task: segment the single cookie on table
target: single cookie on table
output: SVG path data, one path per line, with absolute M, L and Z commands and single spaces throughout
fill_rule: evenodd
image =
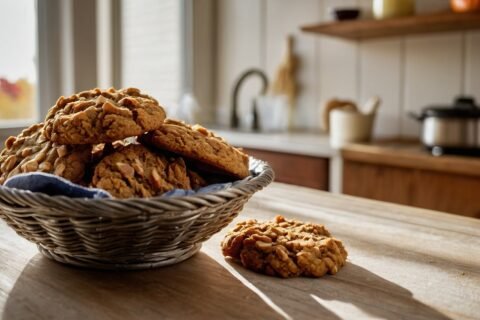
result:
M 159 128 L 165 118 L 165 111 L 154 98 L 141 93 L 139 89 L 131 88 L 116 90 L 112 88 L 105 90 L 97 89 L 86 91 L 67 97 L 60 97 L 54 106 L 49 111 L 45 121 L 45 134 L 47 138 L 54 142 L 65 144 L 93 144 L 111 142 L 144 133 Z
M 139 144 L 131 144 L 125 147 L 120 148 L 102 159 L 95 168 L 92 180 L 92 186 L 103 189 L 111 193 L 115 197 L 119 198 L 142 197 L 153 197 L 164 193 L 173 189 L 191 189 L 190 181 L 185 163 L 182 158 L 167 156 L 153 152 L 144 146 Z
M 327 273 L 334 274 L 346 263 L 347 253 L 341 241 L 332 237 L 326 228 L 322 225 L 310 223 L 305 223 L 293 220 L 288 220 L 278 215 L 275 220 L 261 223 L 254 220 L 250 220 L 239 223 L 225 237 L 221 244 L 223 255 L 234 259 L 247 268 L 254 271 L 284 278 L 298 276 L 321 277 Z
M 178 154 L 192 161 L 201 164 L 197 167 L 210 168 L 210 171 L 219 171 L 225 175 L 232 176 L 239 179 L 243 179 L 249 175 L 248 162 L 248 155 L 236 148 L 230 145 L 223 139 L 215 135 L 210 131 L 201 126 L 197 125 L 191 126 L 179 121 L 167 119 L 161 127 L 157 129 L 139 137 L 141 142 L 159 149 Z
M 52 142 L 47 139 L 44 134 L 44 124 L 40 123 L 31 126 L 23 131 L 16 137 L 11 136 L 5 142 L 5 147 L 0 154 L 0 184 L 3 184 L 8 178 L 17 174 L 37 171 L 54 174 L 60 176 L 77 183 L 82 183 L 86 166 L 90 162 L 92 145 L 60 145 Z

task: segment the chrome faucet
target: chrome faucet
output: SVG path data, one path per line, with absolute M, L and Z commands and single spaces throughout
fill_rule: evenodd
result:
M 240 88 L 244 81 L 249 77 L 254 75 L 258 75 L 262 79 L 263 87 L 261 93 L 262 95 L 266 94 L 268 86 L 268 79 L 264 72 L 259 69 L 249 69 L 242 73 L 235 83 L 233 90 L 232 101 L 232 105 L 231 120 L 230 122 L 231 128 L 239 128 L 239 118 L 237 113 L 238 99 L 238 95 Z M 253 102 L 253 120 L 252 129 L 255 130 L 259 129 L 257 108 L 255 100 Z

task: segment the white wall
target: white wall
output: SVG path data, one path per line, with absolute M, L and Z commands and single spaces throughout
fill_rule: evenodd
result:
M 418 110 L 427 105 L 450 103 L 456 94 L 471 94 L 480 102 L 480 31 L 457 32 L 389 38 L 376 40 L 350 41 L 300 32 L 298 26 L 330 20 L 329 8 L 356 4 L 368 11 L 372 5 L 370 0 L 222 0 L 217 2 L 217 23 L 216 104 L 218 122 L 227 125 L 231 104 L 231 93 L 234 81 L 242 71 L 250 67 L 258 67 L 266 71 L 270 79 L 282 58 L 285 35 L 294 34 L 296 43 L 295 50 L 301 60 L 301 68 L 297 76 L 301 89 L 295 122 L 298 127 L 319 128 L 321 108 L 326 101 L 334 97 L 350 99 L 363 102 L 371 95 L 379 95 L 383 100 L 375 130 L 376 136 L 418 136 L 419 125 L 405 116 L 407 111 Z M 448 0 L 422 0 L 417 2 L 417 13 L 432 12 L 448 8 Z M 246 110 L 259 90 L 259 83 L 252 79 L 241 93 L 241 110 Z

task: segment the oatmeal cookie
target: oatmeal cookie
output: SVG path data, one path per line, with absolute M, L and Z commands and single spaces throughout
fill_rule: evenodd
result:
M 281 216 L 277 216 L 274 221 L 260 223 L 255 220 L 250 220 L 239 223 L 225 237 L 221 244 L 223 255 L 234 259 L 247 268 L 254 271 L 284 278 L 298 276 L 321 277 L 327 273 L 334 274 L 346 263 L 347 253 L 341 241 L 333 238 L 323 225 L 308 223 L 285 219 Z
M 115 197 L 119 198 L 140 197 L 151 197 L 156 196 L 173 189 L 191 189 L 190 182 L 185 164 L 182 158 L 178 157 L 172 157 L 155 153 L 143 146 L 138 144 L 131 144 L 125 147 L 120 148 L 101 160 L 95 169 L 92 181 L 92 187 L 101 188 L 109 192 Z
M 125 140 L 118 140 L 111 143 L 102 143 L 93 145 L 92 152 L 92 162 L 96 165 L 100 160 L 109 155 L 117 150 L 127 146 L 127 145 L 136 143 L 136 139 L 132 140 L 128 139 L 123 139 Z
M 186 158 L 210 167 L 227 175 L 242 179 L 249 175 L 248 164 L 248 156 L 238 149 L 230 145 L 224 140 L 206 129 L 198 125 L 191 126 L 179 121 L 167 119 L 161 127 L 140 137 L 141 142 L 154 147 L 184 156 Z
M 137 88 L 128 88 L 120 90 L 112 89 L 104 90 L 96 89 L 86 91 L 67 97 L 60 97 L 54 106 L 49 111 L 45 121 L 45 134 L 47 138 L 54 142 L 65 144 L 93 144 L 111 142 L 133 136 L 139 135 L 158 128 L 163 122 L 165 118 L 165 112 L 155 99 L 142 93 Z
M 3 184 L 8 178 L 17 174 L 36 171 L 55 174 L 77 183 L 82 181 L 86 166 L 90 161 L 92 146 L 88 145 L 72 146 L 74 145 L 60 145 L 52 142 L 47 139 L 44 134 L 44 124 L 40 123 L 31 126 L 23 131 L 16 137 L 12 136 L 5 141 L 5 147 L 0 154 L 0 184 Z

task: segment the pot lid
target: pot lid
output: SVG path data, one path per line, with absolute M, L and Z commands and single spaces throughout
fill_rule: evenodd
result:
M 435 106 L 427 107 L 422 110 L 422 117 L 431 117 L 454 118 L 480 118 L 480 109 L 475 103 L 474 98 L 470 97 L 458 97 L 455 101 L 453 106 Z

